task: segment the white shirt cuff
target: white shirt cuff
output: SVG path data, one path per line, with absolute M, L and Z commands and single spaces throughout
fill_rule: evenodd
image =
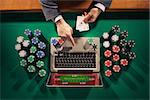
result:
M 104 12 L 105 10 L 105 6 L 103 4 L 99 3 L 98 3 L 93 6 L 95 6 L 99 8 Z
M 55 19 L 54 21 L 55 23 L 59 20 L 63 18 L 62 15 L 58 15 Z

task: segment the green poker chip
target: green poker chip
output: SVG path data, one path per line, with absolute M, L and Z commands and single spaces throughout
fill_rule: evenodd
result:
M 39 60 L 39 61 L 36 62 L 36 66 L 39 68 L 40 68 L 44 66 L 44 62 Z
M 37 50 L 38 49 L 34 46 L 33 45 L 30 49 L 30 53 L 35 53 Z
M 20 62 L 20 65 L 24 67 L 27 65 L 27 61 L 24 59 L 23 58 Z
M 31 55 L 27 58 L 27 59 L 29 63 L 31 63 L 35 60 L 35 56 Z
M 35 66 L 31 65 L 30 64 L 27 68 L 28 72 L 35 72 L 36 71 Z
M 93 39 L 91 38 L 89 38 L 88 41 L 89 44 L 93 44 Z
M 40 77 L 44 77 L 46 74 L 46 70 L 42 69 L 38 71 L 40 72 L 38 73 Z

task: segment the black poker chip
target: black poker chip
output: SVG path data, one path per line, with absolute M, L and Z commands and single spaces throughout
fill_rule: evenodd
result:
M 133 40 L 129 40 L 128 42 L 128 46 L 131 48 L 135 47 L 135 41 Z
M 112 31 L 115 32 L 120 32 L 120 28 L 119 25 L 115 25 L 112 27 Z
M 123 39 L 121 39 L 119 43 L 120 46 L 123 47 L 127 45 L 127 40 Z
M 124 31 L 120 33 L 120 37 L 124 39 L 124 38 L 128 37 L 128 31 L 124 30 L 126 31 Z
M 129 51 L 127 48 L 122 48 L 121 50 L 122 54 L 127 56 Z
M 132 60 L 136 58 L 136 56 L 135 52 L 129 52 L 128 55 L 129 55 L 129 59 Z

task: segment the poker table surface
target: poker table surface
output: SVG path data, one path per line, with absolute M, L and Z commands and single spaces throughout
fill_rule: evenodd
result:
M 129 32 L 128 40 L 132 39 L 136 41 L 136 46 L 132 49 L 137 55 L 136 59 L 132 61 L 128 67 L 128 71 L 121 71 L 118 79 L 111 80 L 102 74 L 102 78 L 104 83 L 104 87 L 100 88 L 61 88 L 57 87 L 49 88 L 45 86 L 49 71 L 49 58 L 47 55 L 44 59 L 45 65 L 44 67 L 47 71 L 47 75 L 43 78 L 36 78 L 37 74 L 32 75 L 26 72 L 19 64 L 20 59 L 18 53 L 15 49 L 16 39 L 19 35 L 24 36 L 24 29 L 31 29 L 32 31 L 36 29 L 40 29 L 48 42 L 51 37 L 57 36 L 56 28 L 54 23 L 50 21 L 46 22 L 42 13 L 43 12 L 13 12 L 8 12 L 10 13 L 3 12 L 1 15 L 1 58 L 1 83 L 0 81 L 1 87 L 1 100 L 18 100 L 16 99 L 24 100 L 136 100 L 148 100 L 149 96 L 149 21 L 148 12 L 108 12 L 101 14 L 96 23 L 90 24 L 90 30 L 87 32 L 80 33 L 75 30 L 76 34 L 80 34 L 81 36 L 90 37 L 101 37 L 104 32 L 109 32 L 112 26 L 119 25 L 121 29 L 121 31 L 126 30 Z M 76 16 L 81 15 L 81 13 L 76 13 L 70 12 L 72 13 L 64 13 L 63 15 L 67 22 L 74 28 L 76 21 Z M 105 66 L 101 65 L 101 68 Z

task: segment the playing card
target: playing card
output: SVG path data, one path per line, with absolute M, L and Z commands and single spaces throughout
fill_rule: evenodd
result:
M 89 29 L 89 24 L 84 22 L 83 19 L 84 21 L 84 16 L 77 16 L 76 26 L 76 30 L 79 30 L 80 32 L 84 31 L 88 31 Z

